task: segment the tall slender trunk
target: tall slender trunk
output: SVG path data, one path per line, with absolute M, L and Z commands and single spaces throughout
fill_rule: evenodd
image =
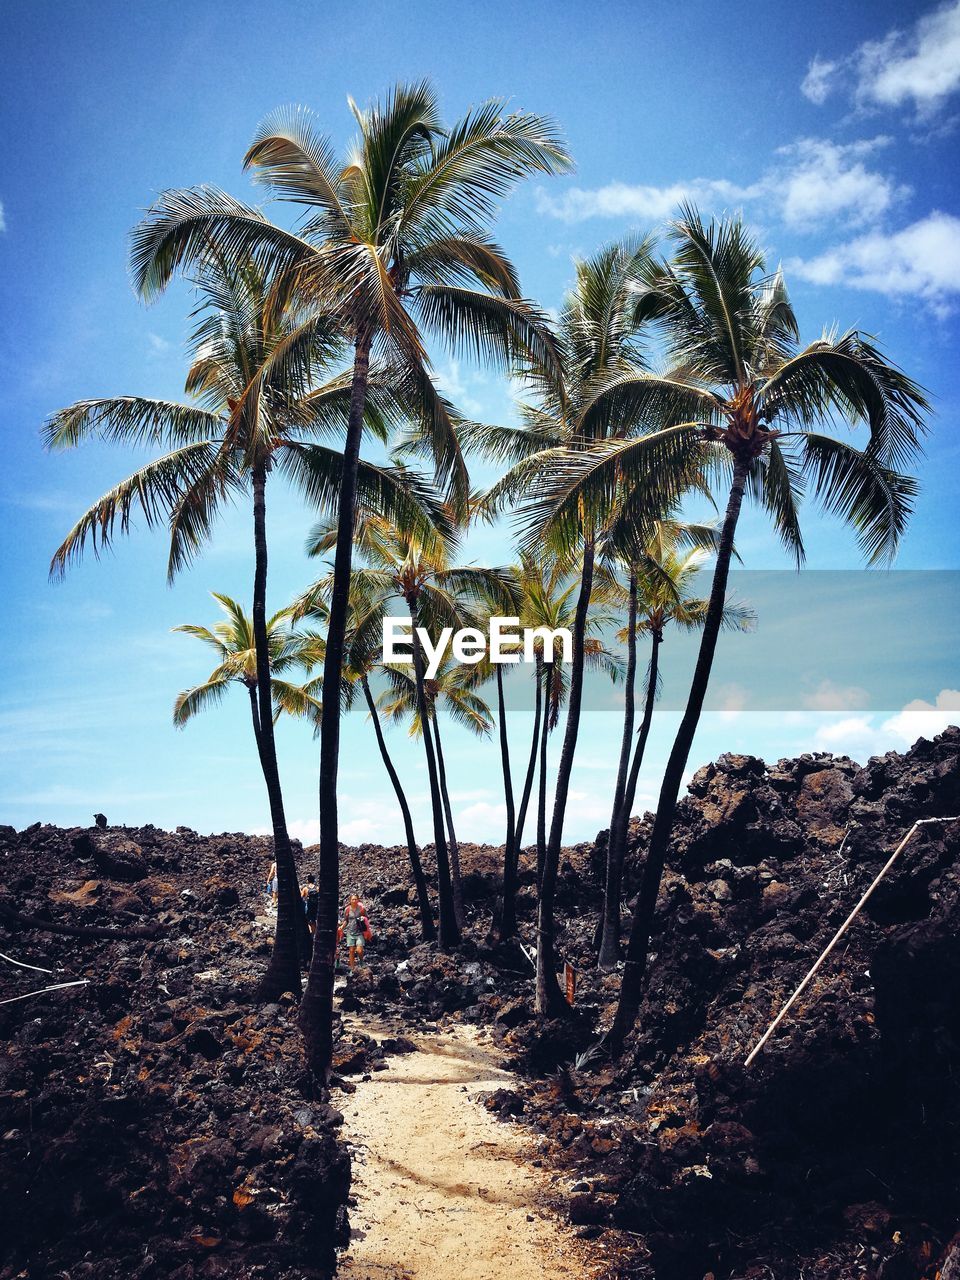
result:
M 551 725 L 550 689 L 553 676 L 552 665 L 544 664 L 544 695 L 545 701 L 539 748 L 540 761 L 538 787 L 536 862 L 536 886 L 539 895 L 546 855 L 546 801 L 547 779 L 548 742 Z
M 453 823 L 452 808 L 449 794 L 438 719 L 435 712 L 432 721 L 432 729 L 435 741 L 439 783 L 449 842 L 448 847 L 449 855 L 451 886 L 455 914 L 458 928 L 462 931 L 465 926 L 466 920 L 463 897 L 459 847 Z
M 621 744 L 611 817 L 608 833 L 606 868 L 606 886 L 599 927 L 601 954 L 603 950 L 603 936 L 607 932 L 605 922 L 610 914 L 609 891 L 611 876 L 611 854 L 614 834 L 623 804 L 630 763 L 635 715 L 635 697 L 637 634 L 637 579 L 635 566 L 631 565 L 629 579 L 627 641 L 627 665 L 625 681 L 624 715 Z M 606 967 L 608 962 L 600 958 L 601 967 Z M 617 942 L 615 958 L 619 958 L 619 946 Z M 616 909 L 619 914 L 619 898 Z
M 558 983 L 556 973 L 554 899 L 562 841 L 564 818 L 579 728 L 585 657 L 584 652 L 585 632 L 593 579 L 594 548 L 592 539 L 585 538 L 582 575 L 573 628 L 573 649 L 567 718 L 557 777 L 554 807 L 539 893 L 536 987 L 536 1011 L 542 1015 L 559 1016 L 570 1012 Z
M 266 597 L 268 562 L 265 509 L 266 463 L 258 463 L 252 470 L 255 555 L 255 572 L 253 594 L 253 627 L 256 662 L 256 737 L 259 756 L 269 801 L 277 876 L 278 904 L 276 934 L 270 961 L 257 989 L 258 1000 L 273 1001 L 285 991 L 301 992 L 300 955 L 298 945 L 298 915 L 302 915 L 296 869 L 286 824 L 274 736 L 269 645 L 266 621 Z
M 454 903 L 442 804 L 430 714 L 426 698 L 423 654 L 417 631 L 419 619 L 416 603 L 408 600 L 413 626 L 412 647 L 418 712 L 422 726 L 430 792 L 437 866 L 439 930 L 439 946 L 445 950 L 457 946 L 461 939 Z
M 740 457 L 735 460 L 733 478 L 721 533 L 710 598 L 696 666 L 687 704 L 665 770 L 654 824 L 629 939 L 618 1007 L 607 1041 L 612 1053 L 619 1053 L 637 1018 L 646 972 L 647 952 L 681 784 L 704 702 L 723 616 L 730 563 L 745 484 L 751 459 Z
M 320 839 L 318 916 L 310 972 L 300 1011 L 300 1024 L 304 1037 L 308 1063 L 316 1079 L 327 1080 L 333 1049 L 333 999 L 336 935 L 339 918 L 339 849 L 337 795 L 340 731 L 340 691 L 345 637 L 348 615 L 358 466 L 369 373 L 370 335 L 362 334 L 356 339 L 349 414 L 344 450 L 338 513 L 337 534 L 322 686 L 324 713 L 321 722 L 319 792 Z
M 496 677 L 498 708 L 499 738 L 507 819 L 504 852 L 502 890 L 495 912 L 494 931 L 500 942 L 513 937 L 517 931 L 516 912 L 517 850 L 517 830 L 514 797 L 511 773 L 502 670 L 501 664 L 496 664 Z
M 535 693 L 534 722 L 527 768 L 516 821 L 515 850 L 518 857 L 521 850 L 523 833 L 536 770 L 541 722 L 543 710 L 543 674 L 545 665 L 539 655 L 536 660 L 535 677 Z
M 410 863 L 416 889 L 421 921 L 421 933 L 424 941 L 434 941 L 436 935 L 426 878 L 417 847 L 410 809 L 398 775 L 388 751 L 376 705 L 367 678 L 362 676 L 361 684 L 373 724 L 382 759 L 393 786 L 402 815 Z
M 658 680 L 658 655 L 663 633 L 655 629 L 652 634 L 652 651 L 648 670 L 644 712 L 619 812 L 611 828 L 609 838 L 602 935 L 599 959 L 600 968 L 612 968 L 620 958 L 620 938 L 621 934 L 620 911 L 623 872 L 629 828 L 629 822 L 635 798 L 638 779 L 652 720 Z

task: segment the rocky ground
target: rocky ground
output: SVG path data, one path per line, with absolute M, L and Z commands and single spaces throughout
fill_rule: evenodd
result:
M 420 943 L 404 851 L 369 847 L 344 851 L 343 891 L 360 890 L 376 931 L 368 966 L 350 978 L 340 1003 L 350 1022 L 336 1052 L 343 1096 L 405 1046 L 366 1035 L 363 1026 L 388 1016 L 416 1041 L 456 1022 L 482 1026 L 515 1066 L 515 1082 L 488 1093 L 489 1110 L 538 1134 L 537 1159 L 557 1171 L 568 1216 L 612 1277 L 645 1280 L 957 1280 L 959 1096 L 955 1079 L 960 1023 L 960 824 L 923 827 L 790 1016 L 749 1070 L 746 1054 L 915 819 L 960 814 L 960 729 L 865 766 L 819 754 L 768 766 L 753 757 L 726 756 L 697 774 L 683 803 L 664 887 L 641 1026 L 620 1063 L 610 1064 L 594 1046 L 612 1012 L 618 979 L 591 962 L 605 839 L 566 851 L 559 885 L 560 951 L 579 972 L 573 1018 L 544 1026 L 531 1014 L 532 966 L 520 945 L 491 949 L 485 939 L 497 887 L 499 850 L 463 845 L 470 929 L 461 952 L 447 957 Z M 0 1230 L 13 1252 L 0 1280 L 21 1276 L 319 1276 L 344 1236 L 349 1173 L 335 1110 L 307 1099 L 289 1005 L 255 1010 L 247 1001 L 268 943 L 257 892 L 270 852 L 264 840 L 139 830 L 98 833 L 43 829 L 0 833 L 4 870 L 0 909 L 108 928 L 157 930 L 154 937 L 75 939 L 7 920 L 4 952 L 56 973 L 4 970 L 10 994 L 78 977 L 90 984 L 0 1007 L 0 1032 L 10 1042 L 0 1081 L 5 1114 L 0 1162 Z M 526 859 L 521 896 L 521 937 L 533 941 L 533 869 Z M 635 891 L 650 818 L 634 823 L 627 886 Z
M 376 965 L 353 980 L 345 1003 L 355 1010 L 402 1009 L 411 1028 L 456 1019 L 489 1025 L 522 1076 L 522 1086 L 494 1091 L 487 1104 L 501 1116 L 540 1128 L 544 1160 L 567 1170 L 568 1213 L 583 1233 L 609 1245 L 611 1277 L 736 1280 L 949 1280 L 960 1275 L 957 1204 L 960 1103 L 956 1080 L 960 1027 L 960 823 L 922 827 L 802 999 L 750 1069 L 743 1064 L 748 1053 L 915 819 L 960 814 L 960 729 L 901 755 L 890 753 L 861 768 L 849 759 L 814 754 L 768 766 L 757 758 L 728 755 L 697 773 L 681 809 L 653 945 L 649 989 L 638 1031 L 621 1063 L 611 1064 L 593 1049 L 613 1010 L 619 976 L 597 972 L 592 959 L 605 840 L 566 851 L 559 887 L 560 951 L 579 971 L 575 1017 L 562 1024 L 538 1024 L 531 1010 L 531 966 L 519 947 L 490 952 L 482 943 L 496 891 L 497 849 L 463 848 L 474 929 L 460 956 L 437 956 L 415 940 L 415 915 L 402 885 L 402 851 L 359 850 L 345 861 L 380 925 Z M 633 825 L 628 889 L 636 890 L 650 816 Z M 526 859 L 520 934 L 533 942 L 533 868 Z
M 204 838 L 184 829 L 172 834 L 151 828 L 89 831 L 38 827 L 20 833 L 0 828 L 2 952 L 39 969 L 21 969 L 1 960 L 4 999 L 59 982 L 87 979 L 86 984 L 0 1006 L 0 1108 L 0 1277 L 118 1280 L 190 1280 L 194 1277 L 268 1277 L 272 1280 L 328 1276 L 335 1263 L 334 1245 L 346 1241 L 350 1162 L 338 1135 L 339 1113 L 307 1098 L 292 1001 L 257 1008 L 249 999 L 270 947 L 261 886 L 271 857 L 268 840 L 228 835 Z M 126 931 L 127 937 L 66 937 L 2 917 L 5 910 L 82 929 Z

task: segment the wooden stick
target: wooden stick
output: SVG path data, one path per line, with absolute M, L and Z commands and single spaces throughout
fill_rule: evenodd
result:
M 927 824 L 958 821 L 958 817 L 921 819 L 915 822 L 818 958 L 745 1060 L 745 1066 L 749 1067 L 757 1055 L 803 992 L 884 877 L 890 869 L 919 827 Z

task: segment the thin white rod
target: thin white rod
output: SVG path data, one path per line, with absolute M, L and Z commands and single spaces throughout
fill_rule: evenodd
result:
M 801 995 L 894 863 L 919 827 L 927 824 L 958 821 L 958 817 L 921 819 L 915 822 L 828 944 L 745 1060 L 745 1066 L 749 1066 Z
M 10 998 L 0 1000 L 0 1005 L 4 1005 L 31 998 L 45 993 L 76 986 L 84 985 L 88 985 L 90 980 L 86 979 L 81 979 L 52 985 L 29 992 Z
M 0 953 L 0 959 L 18 967 L 33 970 L 39 972 L 51 974 L 56 971 L 25 963 L 3 953 Z

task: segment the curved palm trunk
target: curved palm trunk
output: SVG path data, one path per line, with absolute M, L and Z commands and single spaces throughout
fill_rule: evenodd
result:
M 637 583 L 635 567 L 631 565 L 629 582 L 627 640 L 627 668 L 626 672 L 623 729 L 610 824 L 608 834 L 604 900 L 597 932 L 602 956 L 603 951 L 603 936 L 606 931 L 605 921 L 610 913 L 609 891 L 610 877 L 610 862 L 614 836 L 623 804 L 630 764 L 635 710 L 636 653 L 637 649 Z M 602 967 L 606 967 L 606 962 L 602 958 L 598 961 Z
M 403 818 L 406 839 L 421 919 L 421 933 L 424 941 L 434 941 L 436 936 L 426 879 L 415 838 L 412 818 L 406 797 L 388 751 L 376 705 L 367 680 L 365 676 L 360 680 L 373 724 L 382 760 L 392 783 Z
M 536 887 L 539 895 L 546 855 L 546 801 L 547 779 L 548 745 L 551 715 L 548 695 L 552 676 L 552 668 L 545 663 L 544 670 L 544 683 L 545 703 L 539 748 L 540 762 L 538 786 Z
M 463 898 L 459 848 L 453 824 L 452 807 L 448 790 L 445 766 L 438 720 L 435 713 L 432 722 L 432 730 L 435 742 L 440 791 L 449 839 L 448 847 L 452 896 L 458 929 L 463 930 L 466 919 Z
M 499 738 L 507 820 L 504 853 L 502 890 L 500 899 L 495 910 L 494 932 L 500 941 L 513 937 L 517 931 L 516 912 L 516 891 L 518 850 L 516 835 L 516 820 L 513 788 L 511 774 L 502 671 L 501 665 L 496 663 L 496 679 L 498 704 Z
M 333 999 L 336 934 L 339 917 L 339 851 L 337 795 L 340 731 L 340 690 L 349 600 L 358 464 L 369 372 L 370 337 L 363 334 L 356 339 L 349 414 L 343 458 L 336 545 L 322 684 L 322 699 L 325 712 L 321 720 L 319 795 L 320 839 L 318 916 L 310 972 L 300 1011 L 300 1025 L 303 1032 L 308 1063 L 316 1079 L 327 1079 L 333 1050 Z
M 257 999 L 270 1002 L 289 990 L 299 995 L 301 988 L 300 955 L 298 944 L 298 925 L 302 916 L 297 875 L 286 824 L 274 736 L 269 649 L 266 621 L 266 593 L 268 564 L 265 511 L 266 466 L 259 463 L 252 471 L 255 554 L 255 571 L 253 597 L 253 628 L 256 659 L 256 710 L 255 731 L 259 756 L 269 801 L 277 875 L 278 903 L 276 934 L 270 961 L 257 989 Z
M 687 704 L 666 767 L 627 950 L 620 997 L 615 1017 L 607 1039 L 612 1053 L 619 1053 L 637 1018 L 645 977 L 648 947 L 682 779 L 702 710 L 722 621 L 732 551 L 750 460 L 737 457 L 720 539 L 709 603 L 696 666 Z
M 554 899 L 561 847 L 565 812 L 579 728 L 584 670 L 584 643 L 588 609 L 592 590 L 594 549 L 592 541 L 586 540 L 584 548 L 582 575 L 573 628 L 573 649 L 567 719 L 558 770 L 554 808 L 544 862 L 538 908 L 538 931 L 536 990 L 536 1011 L 542 1015 L 560 1016 L 570 1012 L 556 977 Z
M 419 619 L 416 603 L 409 603 L 413 626 L 412 646 L 418 711 L 422 727 L 429 781 L 437 865 L 439 924 L 439 946 L 448 949 L 458 945 L 461 939 L 454 903 L 441 796 L 430 716 L 426 698 L 423 654 L 417 631 Z
M 538 657 L 535 672 L 535 693 L 534 722 L 530 750 L 524 784 L 517 814 L 515 838 L 515 850 L 518 857 L 522 846 L 522 838 L 536 771 L 541 723 L 543 711 L 543 672 L 544 666 L 542 659 Z
M 656 629 L 653 633 L 651 657 L 648 672 L 644 712 L 620 808 L 612 824 L 609 837 L 602 934 L 598 966 L 611 969 L 620 958 L 620 910 L 623 872 L 631 813 L 635 799 L 637 783 L 652 720 L 658 679 L 658 655 L 663 636 Z

